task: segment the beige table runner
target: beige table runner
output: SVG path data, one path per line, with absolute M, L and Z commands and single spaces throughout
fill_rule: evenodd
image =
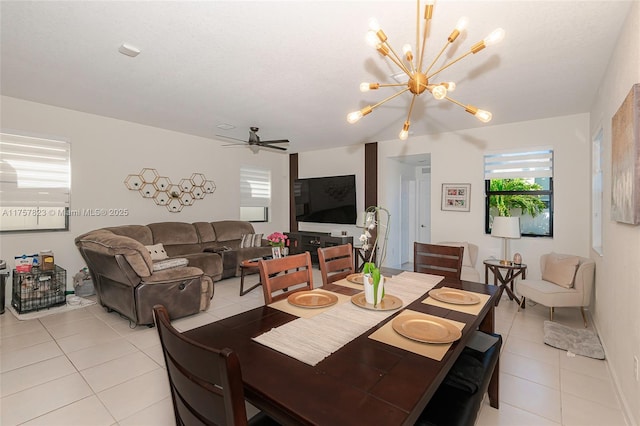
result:
M 437 300 L 431 297 L 428 297 L 422 301 L 422 303 L 435 306 L 441 307 L 447 309 L 469 314 L 477 316 L 480 312 L 491 296 L 489 295 L 472 292 L 468 292 L 480 298 L 480 302 L 473 305 L 462 305 L 443 302 Z M 454 290 L 461 291 L 463 290 L 458 289 Z M 447 287 L 441 287 L 444 288 L 449 288 Z
M 302 318 L 310 318 L 316 315 L 318 315 L 330 309 L 336 305 L 332 305 L 324 308 L 303 308 L 290 304 L 286 298 L 272 303 L 268 306 Z M 337 304 L 341 304 L 346 302 L 350 302 L 350 296 L 340 294 L 320 289 L 314 289 L 313 292 L 322 292 L 337 296 L 338 300 Z
M 299 318 L 275 328 L 252 339 L 253 340 L 312 366 L 316 364 L 346 344 L 397 311 L 381 311 L 364 309 L 351 303 L 344 303 L 335 305 L 321 313 L 310 318 Z M 417 280 L 409 285 L 404 280 L 393 277 L 385 282 L 385 288 L 387 293 L 400 298 L 405 306 L 414 301 L 438 283 L 443 277 L 424 275 L 422 280 Z
M 392 322 L 388 322 L 369 336 L 369 338 L 430 358 L 439 361 L 442 359 L 450 347 L 452 343 L 442 344 L 434 344 L 418 342 L 405 337 L 397 333 L 392 327 Z M 413 314 L 422 315 L 428 318 L 435 318 L 431 315 L 409 310 L 405 310 L 398 315 L 398 318 L 404 315 Z M 456 321 L 435 317 L 436 318 L 447 321 L 453 324 L 461 330 L 464 328 L 465 324 Z
M 345 278 L 346 279 L 339 280 L 334 282 L 333 284 L 360 290 L 364 292 L 364 288 L 362 284 L 353 283 L 349 281 Z

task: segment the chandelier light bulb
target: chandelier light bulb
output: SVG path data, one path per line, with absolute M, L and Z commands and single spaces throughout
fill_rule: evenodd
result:
M 456 83 L 451 81 L 449 82 L 445 82 L 440 84 L 443 85 L 447 90 L 448 91 L 454 91 L 456 88 Z
M 361 92 L 366 92 L 370 90 L 370 84 L 367 82 L 362 82 L 359 87 Z
M 469 20 L 468 17 L 464 16 L 458 20 L 458 21 L 455 27 L 456 30 L 460 32 L 461 32 L 465 29 L 468 24 Z
M 410 123 L 409 121 L 405 121 L 402 129 L 398 136 L 400 140 L 405 140 L 407 139 L 409 135 L 409 131 Z
M 505 35 L 505 31 L 501 28 L 497 28 L 483 40 L 485 46 L 490 46 L 498 43 L 504 39 Z
M 405 44 L 402 49 L 404 54 L 407 61 L 411 63 L 413 60 L 413 54 L 412 49 L 410 44 Z
M 365 39 L 367 43 L 368 44 L 373 47 L 376 47 L 379 43 L 380 42 L 376 34 L 376 32 L 369 30 L 366 34 Z
M 492 114 L 488 111 L 478 109 L 476 113 L 473 115 L 479 120 L 484 123 L 488 123 L 492 118 Z
M 445 98 L 447 94 L 447 89 L 442 85 L 435 85 L 431 91 L 432 94 L 435 99 L 440 100 Z
M 375 33 L 377 33 L 381 28 L 376 18 L 370 18 L 369 21 L 369 29 Z
M 347 119 L 348 123 L 353 124 L 357 122 L 363 117 L 363 113 L 360 111 L 356 111 L 352 112 L 347 115 Z

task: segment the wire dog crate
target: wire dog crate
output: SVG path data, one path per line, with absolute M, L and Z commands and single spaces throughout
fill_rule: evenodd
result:
M 23 273 L 13 270 L 12 305 L 19 314 L 66 304 L 66 270 L 56 265 L 54 270 L 43 270 L 34 268 L 31 272 Z

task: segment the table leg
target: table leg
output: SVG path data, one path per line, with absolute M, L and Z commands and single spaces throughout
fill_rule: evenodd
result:
M 246 290 L 244 290 L 244 283 L 246 267 L 241 266 L 241 275 L 240 290 L 239 295 L 242 296 L 246 294 L 252 290 L 260 286 L 261 282 L 259 280 L 257 284 L 256 284 Z

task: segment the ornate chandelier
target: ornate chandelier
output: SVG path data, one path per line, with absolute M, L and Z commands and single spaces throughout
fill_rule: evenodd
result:
M 403 58 L 399 56 L 389 43 L 387 37 L 376 20 L 372 18 L 369 22 L 370 30 L 367 35 L 367 40 L 384 57 L 388 58 L 402 70 L 409 78 L 407 83 L 388 84 L 372 83 L 360 83 L 360 90 L 364 92 L 382 87 L 389 87 L 406 86 L 402 90 L 373 105 L 369 105 L 359 111 L 355 111 L 347 115 L 347 122 L 355 123 L 381 105 L 406 92 L 410 92 L 412 96 L 407 118 L 399 135 L 400 140 L 406 140 L 409 134 L 410 120 L 416 97 L 425 92 L 431 93 L 435 99 L 440 100 L 444 99 L 457 105 L 483 122 L 489 122 L 492 117 L 491 113 L 469 104 L 463 104 L 447 95 L 456 88 L 455 82 L 445 82 L 431 83 L 432 79 L 440 73 L 469 55 L 478 53 L 486 47 L 497 43 L 503 39 L 505 34 L 502 28 L 496 29 L 487 37 L 471 46 L 467 52 L 445 64 L 436 70 L 432 71 L 435 64 L 448 47 L 452 45 L 467 25 L 468 19 L 464 17 L 460 18 L 455 28 L 448 37 L 442 49 L 429 65 L 423 71 L 423 60 L 429 24 L 432 18 L 435 0 L 427 0 L 425 7 L 424 18 L 425 22 L 421 43 L 420 39 L 420 0 L 417 0 L 416 37 L 416 51 L 420 52 L 418 56 L 414 56 L 411 46 L 407 43 L 403 47 Z

